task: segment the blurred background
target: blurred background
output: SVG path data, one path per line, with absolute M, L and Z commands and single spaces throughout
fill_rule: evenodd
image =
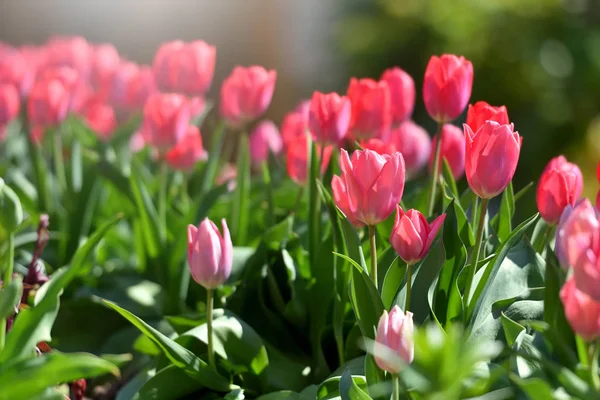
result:
M 89 42 L 112 42 L 122 55 L 140 63 L 151 63 L 155 50 L 163 41 L 201 39 L 217 47 L 217 68 L 211 94 L 218 93 L 219 83 L 237 65 L 260 64 L 278 71 L 277 90 L 268 116 L 279 123 L 285 113 L 316 90 L 345 92 L 350 76 L 378 78 L 383 70 L 392 66 L 400 66 L 414 77 L 417 87 L 421 87 L 425 67 L 430 56 L 447 52 L 465 56 L 473 62 L 475 73 L 472 101 L 484 100 L 493 105 L 506 105 L 511 119 L 525 140 L 515 182 L 515 190 L 536 179 L 549 159 L 561 153 L 580 165 L 586 178 L 585 194 L 594 200 L 598 185 L 594 172 L 600 156 L 600 1 L 594 0 L 358 0 L 333 1 L 313 0 L 131 0 L 109 1 L 30 0 L 26 2 L 0 2 L 0 40 L 16 45 L 43 43 L 50 35 L 83 35 Z M 434 125 L 427 115 L 418 91 L 414 120 L 432 132 Z M 530 214 L 535 208 L 533 189 L 522 204 L 530 208 L 521 212 Z

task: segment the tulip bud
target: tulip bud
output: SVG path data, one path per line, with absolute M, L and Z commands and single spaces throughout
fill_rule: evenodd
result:
M 426 166 L 430 157 L 432 144 L 431 140 L 426 130 L 412 121 L 408 120 L 403 122 L 396 128 L 392 129 L 390 136 L 390 143 L 395 150 L 401 152 L 405 161 L 407 177 L 413 177 L 422 169 Z M 464 164 L 464 155 L 461 162 L 453 161 L 458 174 L 460 170 L 459 166 Z M 450 139 L 443 139 L 443 144 L 448 141 L 447 145 L 456 143 Z M 455 145 L 463 144 L 462 154 L 464 154 L 464 139 L 460 141 Z M 459 128 L 460 136 L 456 135 L 456 138 L 465 138 Z M 457 148 L 458 154 L 452 153 L 451 159 L 455 155 L 458 157 L 461 153 Z M 449 152 L 444 153 L 442 148 L 442 154 L 449 158 Z M 452 135 L 447 133 L 445 136 Z M 444 138 L 444 132 L 441 136 Z M 457 175 L 461 176 L 462 172 Z
M 514 131 L 514 126 L 510 124 L 501 125 L 494 121 L 486 121 L 475 134 L 467 124 L 463 125 L 466 138 L 466 158 L 465 167 L 468 184 L 472 191 L 481 198 L 490 199 L 501 193 L 513 178 L 518 162 L 522 140 L 518 133 Z
M 167 92 L 173 92 L 186 94 L 192 96 L 204 95 L 209 89 L 213 79 L 216 57 L 216 48 L 202 41 L 199 40 L 187 43 L 182 41 L 175 41 L 162 44 L 158 50 L 154 59 L 153 66 L 153 71 L 156 82 L 160 90 Z
M 108 141 L 114 132 L 117 124 L 115 112 L 111 106 L 96 99 L 93 99 L 87 103 L 82 111 L 84 120 L 87 124 L 98 136 L 102 141 Z
M 442 160 L 445 159 L 448 163 L 453 176 L 455 180 L 461 178 L 465 170 L 465 136 L 459 127 L 449 124 L 445 124 L 442 129 L 442 138 L 440 162 L 438 170 L 441 174 L 443 170 L 442 167 Z M 429 170 L 433 172 L 433 165 L 435 156 L 434 152 L 430 152 L 429 159 Z M 436 135 L 433 139 L 431 148 L 435 148 L 437 144 L 438 136 Z
M 310 130 L 316 141 L 324 145 L 330 144 L 334 145 L 338 145 L 346 135 L 349 127 L 351 114 L 351 106 L 350 101 L 347 97 L 339 95 L 335 93 L 324 94 L 319 92 L 315 92 L 310 103 L 309 120 L 309 124 Z
M 559 220 L 564 209 L 568 205 L 574 205 L 576 201 L 581 195 L 583 188 L 583 179 L 582 174 L 579 168 L 576 164 L 569 163 L 564 156 L 559 156 L 550 161 L 543 172 L 540 178 L 537 189 L 536 197 L 538 209 L 543 219 L 550 224 L 556 224 Z
M 66 118 L 69 106 L 69 95 L 64 86 L 60 81 L 54 79 L 47 81 L 38 81 L 33 87 L 29 95 L 27 106 L 28 117 L 32 126 L 41 126 L 43 127 L 57 125 Z
M 494 107 L 483 101 L 479 101 L 473 105 L 469 105 L 468 109 L 466 122 L 470 127 L 473 132 L 476 132 L 487 120 L 495 121 L 502 125 L 509 124 L 509 120 L 506 107 L 504 106 Z
M 19 199 L 15 192 L 0 178 L 0 224 L 7 233 L 14 233 L 22 222 L 23 220 L 23 210 Z
M 389 313 L 385 309 L 379 321 L 376 334 L 374 353 L 374 357 L 379 368 L 392 374 L 397 374 L 401 372 L 402 368 L 402 364 L 397 358 L 401 359 L 407 364 L 412 363 L 414 358 L 414 334 L 413 315 L 410 311 L 405 313 L 396 304 Z
M 258 118 L 265 112 L 271 101 L 275 87 L 276 75 L 276 70 L 267 70 L 259 66 L 252 66 L 247 68 L 237 66 L 232 73 L 223 83 L 221 89 L 220 109 L 221 115 L 231 126 L 240 126 Z
M 193 125 L 189 125 L 185 134 L 181 141 L 179 142 L 165 154 L 165 161 L 175 169 L 186 170 L 192 169 L 198 161 L 207 159 L 207 153 L 203 147 L 202 139 L 199 129 Z
M 443 224 L 446 215 L 442 214 L 429 224 L 426 219 L 419 211 L 412 209 L 406 212 L 398 205 L 396 208 L 397 212 L 390 239 L 392 246 L 403 260 L 408 264 L 411 265 L 425 258 L 439 230 Z
M 592 341 L 600 336 L 600 302 L 596 301 L 577 288 L 573 275 L 567 279 L 560 292 L 560 297 L 563 304 L 566 319 L 577 334 L 587 341 Z
M 336 205 L 346 216 L 352 225 L 356 227 L 362 227 L 364 224 L 357 220 L 351 210 L 348 199 L 348 195 L 346 187 L 344 181 L 340 176 L 334 175 L 331 183 L 334 201 Z
M 190 112 L 188 100 L 184 96 L 177 94 L 166 94 L 156 93 L 149 97 L 144 107 L 144 122 L 148 142 L 159 150 L 165 150 L 175 146 L 184 136 L 190 124 Z
M 286 161 L 288 176 L 297 184 L 303 186 L 307 183 L 308 167 L 308 153 L 309 149 L 308 145 L 307 134 L 302 137 L 295 138 L 289 145 L 286 150 Z M 321 146 L 317 144 L 317 155 L 323 153 L 323 158 L 321 161 L 320 171 L 322 175 L 328 167 L 332 151 L 333 150 L 332 146 L 326 146 L 321 153 Z
M 587 199 L 583 199 L 574 206 L 567 205 L 564 210 L 557 226 L 555 245 L 555 252 L 562 266 L 568 268 L 577 264 L 584 254 L 590 249 L 597 247 L 600 243 L 600 216 L 598 212 Z
M 286 114 L 281 125 L 281 134 L 284 146 L 287 148 L 297 137 L 305 137 L 308 131 L 309 111 L 309 106 L 310 102 L 306 101 L 301 103 L 296 109 Z
M 390 93 L 387 82 L 383 81 L 377 82 L 369 78 L 361 79 L 352 78 L 347 93 L 351 103 L 351 120 L 349 130 L 353 137 L 359 139 L 375 137 L 383 137 L 387 134 L 391 124 L 391 120 L 392 116 L 391 112 Z
M 215 224 L 206 217 L 197 228 L 192 225 L 188 225 L 188 261 L 191 274 L 195 281 L 207 289 L 214 289 L 223 284 L 228 278 L 231 272 L 233 252 L 233 248 L 228 228 L 225 219 L 222 219 L 222 225 L 223 235 L 219 230 Z
M 402 69 L 396 67 L 385 70 L 380 79 L 387 82 L 390 90 L 392 120 L 393 124 L 398 124 L 408 119 L 412 114 L 414 107 L 416 94 L 414 82 L 411 76 Z
M 0 84 L 0 126 L 6 125 L 18 116 L 19 111 L 20 107 L 20 100 L 19 93 L 14 85 L 10 84 Z
M 373 226 L 385 220 L 394 210 L 401 200 L 404 188 L 405 178 L 405 168 L 403 156 L 398 152 L 391 155 L 381 155 L 371 150 L 355 151 L 351 159 L 346 150 L 341 149 L 340 165 L 342 172 L 341 177 L 346 186 L 349 211 L 353 214 L 353 218 L 367 225 Z
M 461 56 L 459 56 L 445 54 L 440 57 L 432 56 L 427 66 L 424 79 L 423 90 L 423 96 L 426 109 L 430 116 L 439 123 L 449 122 L 457 118 L 464 110 L 467 105 L 471 94 L 473 77 L 473 68 L 471 62 Z
M 251 159 L 254 165 L 260 166 L 261 163 L 268 160 L 269 152 L 276 154 L 280 153 L 283 147 L 283 143 L 277 127 L 271 120 L 265 120 L 258 124 L 250 136 L 249 144 Z

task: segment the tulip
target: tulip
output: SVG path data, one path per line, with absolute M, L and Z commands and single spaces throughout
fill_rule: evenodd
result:
M 227 188 L 230 193 L 235 189 L 236 185 L 237 171 L 235 164 L 229 163 L 225 163 L 221 168 L 218 175 L 215 179 L 215 183 L 219 186 L 227 183 Z
M 556 224 L 559 220 L 564 209 L 568 205 L 574 205 L 576 201 L 581 195 L 583 188 L 583 179 L 582 174 L 579 168 L 576 164 L 569 163 L 563 155 L 552 159 L 546 167 L 541 176 L 537 189 L 536 197 L 538 209 L 543 219 L 547 222 L 552 225 Z
M 309 121 L 309 128 L 316 141 L 324 145 L 330 144 L 335 145 L 339 144 L 345 136 L 349 127 L 351 115 L 351 106 L 350 101 L 347 97 L 339 95 L 335 93 L 324 94 L 319 92 L 315 92 L 310 102 Z
M 445 219 L 445 214 L 439 215 L 430 225 L 426 219 L 419 211 L 412 209 L 405 212 L 399 205 L 396 208 L 397 212 L 390 239 L 392 246 L 399 255 L 408 265 L 412 265 L 424 259 Z
M 387 82 L 390 90 L 392 120 L 393 124 L 398 124 L 408 119 L 412 114 L 414 107 L 416 94 L 414 82 L 411 76 L 402 69 L 396 67 L 385 70 L 381 77 L 381 80 Z
M 371 79 L 360 79 L 352 78 L 347 93 L 351 103 L 351 119 L 349 131 L 355 138 L 362 139 L 374 137 L 383 137 L 387 134 L 391 124 L 391 120 L 392 116 L 391 112 L 390 91 L 387 82 L 383 81 L 377 82 Z
M 91 101 L 84 107 L 83 112 L 84 120 L 93 131 L 98 134 L 99 138 L 104 141 L 108 141 L 112 136 L 116 127 L 116 118 L 114 109 L 111 106 L 96 99 Z
M 357 220 L 366 225 L 373 226 L 385 220 L 395 209 L 402 197 L 405 179 L 405 166 L 402 154 L 398 152 L 391 155 L 381 155 L 371 150 L 355 151 L 351 158 L 346 151 L 342 149 L 340 163 L 343 179 L 347 189 L 347 197 L 351 212 Z
M 479 101 L 473 105 L 469 105 L 468 109 L 466 122 L 470 127 L 473 132 L 476 132 L 485 122 L 489 120 L 497 122 L 502 125 L 509 124 L 509 119 L 506 107 L 502 106 L 494 107 L 483 101 Z
M 214 73 L 216 58 L 216 48 L 200 40 L 187 43 L 179 40 L 162 44 L 156 54 L 153 64 L 153 71 L 156 82 L 160 90 L 168 92 L 174 92 L 186 94 L 192 96 L 199 96 L 203 95 L 207 92 L 211 85 Z
M 120 111 L 132 108 L 129 106 L 128 91 L 140 72 L 140 67 L 135 63 L 126 61 L 122 61 L 117 67 L 109 80 L 103 82 L 103 86 L 99 90 L 103 97 L 114 107 Z
M 90 86 L 82 80 L 78 72 L 70 67 L 65 66 L 61 67 L 48 68 L 40 72 L 38 76 L 38 81 L 58 80 L 62 83 L 69 96 L 69 110 L 76 113 L 80 112 L 87 101 L 91 98 L 92 90 Z
M 149 97 L 144 107 L 144 123 L 146 127 L 147 141 L 159 150 L 166 150 L 175 146 L 184 136 L 190 124 L 190 112 L 188 100 L 184 96 L 177 94 L 166 94 L 156 93 Z
M 120 66 L 121 60 L 119 54 L 113 45 L 107 43 L 99 45 L 93 47 L 92 52 L 92 74 L 91 81 L 95 88 L 101 88 L 107 85 L 112 79 L 114 74 Z
M 286 149 L 286 162 L 288 175 L 292 180 L 292 181 L 301 186 L 306 185 L 308 172 L 308 154 L 309 150 L 307 136 L 295 138 Z M 323 156 L 321 163 L 320 171 L 321 175 L 325 173 L 330 160 L 333 148 L 330 146 L 323 147 L 317 144 L 317 153 Z
M 514 126 L 510 124 L 501 125 L 494 121 L 486 121 L 475 134 L 468 125 L 464 124 L 464 128 L 466 139 L 466 158 L 465 167 L 467 180 L 472 191 L 481 198 L 490 199 L 501 193 L 511 181 L 517 166 L 522 140 L 518 133 L 514 131 Z
M 193 120 L 199 117 L 205 112 L 206 108 L 206 100 L 202 97 L 198 96 L 194 96 L 189 99 L 190 111 L 191 119 Z
M 4 126 L 13 120 L 18 116 L 20 108 L 20 100 L 19 93 L 15 86 L 11 84 L 4 84 L 0 83 L 0 126 Z
M 10 46 L 0 43 L 0 83 L 7 84 L 12 84 L 18 90 L 20 95 L 25 95 L 29 90 L 33 82 L 34 74 L 33 65 L 30 65 L 28 61 L 20 51 Z
M 251 158 L 254 164 L 260 166 L 262 163 L 267 161 L 269 156 L 269 152 L 276 154 L 280 153 L 283 147 L 283 142 L 276 125 L 271 120 L 266 120 L 258 124 L 250 136 L 249 143 Z
M 403 155 L 406 167 L 406 172 L 408 177 L 413 177 L 427 164 L 431 154 L 432 143 L 427 131 L 412 121 L 408 120 L 401 123 L 398 127 L 391 130 L 390 137 L 390 143 L 392 147 Z M 448 136 L 453 134 L 442 133 L 443 137 L 442 142 L 448 140 L 450 145 L 454 143 L 451 139 L 443 139 Z M 457 168 L 457 172 L 459 172 L 458 165 L 465 163 L 463 162 L 453 161 Z M 451 157 L 452 159 L 455 154 L 450 155 L 448 151 L 446 158 Z M 460 135 L 455 137 L 464 137 L 460 131 Z M 464 138 L 461 142 L 464 144 Z M 463 147 L 463 155 L 464 153 L 464 146 Z
M 129 110 L 135 110 L 142 109 L 145 105 L 150 96 L 157 92 L 154 79 L 151 68 L 147 66 L 140 66 L 130 83 L 126 88 L 126 105 Z
M 414 357 L 414 335 L 413 314 L 409 312 L 404 313 L 401 308 L 395 305 L 389 313 L 385 309 L 379 321 L 377 328 L 374 350 L 374 358 L 379 368 L 392 374 L 397 374 L 401 372 L 403 365 L 402 361 L 407 364 L 412 364 Z
M 462 176 L 465 170 L 465 136 L 459 127 L 449 124 L 444 124 L 442 130 L 441 138 L 442 136 L 438 170 L 440 174 L 442 170 L 442 159 L 446 159 L 448 163 L 454 179 L 457 180 Z M 435 157 L 434 153 L 430 153 L 429 162 L 429 166 L 430 170 L 433 170 L 434 158 Z M 432 146 L 434 149 L 437 145 L 438 137 L 437 135 L 433 137 Z
M 576 279 L 572 276 L 567 279 L 560 292 L 560 297 L 564 307 L 565 316 L 574 331 L 586 341 L 591 342 L 600 336 L 600 302 L 596 301 L 577 288 Z
M 93 58 L 93 50 L 89 43 L 82 37 L 54 37 L 49 40 L 46 45 L 45 63 L 45 67 L 69 67 L 75 70 L 84 81 L 87 81 L 90 76 Z
M 144 149 L 146 142 L 144 136 L 140 129 L 131 136 L 128 144 L 129 150 L 133 153 L 137 153 Z
M 431 57 L 427 66 L 424 79 L 423 90 L 423 96 L 426 109 L 430 116 L 440 124 L 454 120 L 463 112 L 469 100 L 471 93 L 473 77 L 473 68 L 471 62 L 461 56 L 459 56 L 445 54 L 440 57 L 434 56 Z
M 69 94 L 62 83 L 58 80 L 50 80 L 46 81 L 40 81 L 35 84 L 31 91 L 28 99 L 27 110 L 29 119 L 32 126 L 38 126 L 45 127 L 59 124 L 66 118 L 69 106 Z
M 293 141 L 299 137 L 305 137 L 308 131 L 309 112 L 310 102 L 308 101 L 304 101 L 298 105 L 296 109 L 286 114 L 281 125 L 281 134 L 284 146 L 287 148 Z
M 44 139 L 46 131 L 46 130 L 45 126 L 39 125 L 32 125 L 30 126 L 29 135 L 30 139 L 33 143 L 37 145 L 41 144 Z
M 385 154 L 390 155 L 398 151 L 395 145 L 391 143 L 385 142 L 378 138 L 371 138 L 369 139 L 360 141 L 359 144 L 361 149 L 364 150 L 368 149 L 373 151 L 379 154 Z
M 599 211 L 600 209 L 600 189 L 597 194 L 596 201 L 596 207 Z M 600 182 L 600 163 L 599 161 L 597 168 L 597 177 L 599 184 Z
M 566 268 L 576 265 L 586 251 L 595 247 L 600 243 L 600 217 L 599 213 L 592 205 L 588 199 L 583 199 L 574 206 L 567 205 L 564 210 L 557 226 L 555 242 L 555 252 L 562 266 Z
M 362 227 L 364 224 L 357 220 L 354 215 L 351 211 L 349 202 L 348 198 L 348 194 L 344 180 L 340 176 L 334 175 L 331 183 L 334 201 L 336 205 L 346 216 L 352 225 L 356 227 Z
M 207 153 L 203 147 L 202 138 L 199 129 L 193 125 L 189 125 L 185 134 L 181 141 L 166 153 L 165 158 L 166 162 L 175 169 L 186 170 L 192 169 L 197 162 L 207 158 Z
M 258 118 L 265 112 L 271 101 L 275 87 L 276 75 L 276 70 L 267 70 L 259 66 L 253 66 L 246 68 L 238 66 L 234 69 L 232 73 L 223 83 L 221 89 L 220 109 L 221 115 L 231 126 L 238 127 Z

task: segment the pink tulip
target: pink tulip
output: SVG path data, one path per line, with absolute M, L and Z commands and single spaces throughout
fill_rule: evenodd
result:
M 92 56 L 92 62 L 91 81 L 95 88 L 99 89 L 109 84 L 120 65 L 121 61 L 119 54 L 116 49 L 112 44 L 105 43 L 93 47 Z
M 206 217 L 197 228 L 192 225 L 188 225 L 188 261 L 191 274 L 195 281 L 207 289 L 215 289 L 224 283 L 228 278 L 231 272 L 233 253 L 233 248 L 228 228 L 225 219 L 222 220 L 222 225 L 223 235 L 219 230 L 215 224 Z
M 598 302 L 578 289 L 575 279 L 572 275 L 564 284 L 560 292 L 560 297 L 564 307 L 565 315 L 574 332 L 581 336 L 585 340 L 591 342 L 600 336 L 600 302 Z
M 87 83 L 82 80 L 78 72 L 73 68 L 66 66 L 59 67 L 47 68 L 39 72 L 37 79 L 37 81 L 46 81 L 54 79 L 60 81 L 63 85 L 69 96 L 69 111 L 79 113 L 85 104 L 92 96 L 92 89 Z
M 389 313 L 385 309 L 379 321 L 376 334 L 374 353 L 374 357 L 379 368 L 392 374 L 397 374 L 401 372 L 403 363 L 412 364 L 414 357 L 414 334 L 413 315 L 410 311 L 405 313 L 396 304 Z
M 457 118 L 464 110 L 467 105 L 471 94 L 473 78 L 473 68 L 471 62 L 461 56 L 459 56 L 445 54 L 440 57 L 432 56 L 428 64 L 426 69 L 423 87 L 423 96 L 426 109 L 430 116 L 439 123 L 444 123 L 449 122 Z
M 11 84 L 18 90 L 20 95 L 24 95 L 28 93 L 33 82 L 34 76 L 34 65 L 30 64 L 28 61 L 20 51 L 10 46 L 0 43 L 0 83 Z
M 175 94 L 168 94 L 156 93 L 149 97 L 144 107 L 144 123 L 147 130 L 147 139 L 150 144 L 161 151 L 174 147 L 185 135 L 190 124 L 190 112 L 188 100 L 183 95 Z
M 385 70 L 381 77 L 381 80 L 387 82 L 390 90 L 390 94 L 392 115 L 392 120 L 393 124 L 398 124 L 410 118 L 414 108 L 416 94 L 414 82 L 411 76 L 403 70 L 397 67 Z
M 229 163 L 225 163 L 221 168 L 215 180 L 216 185 L 219 186 L 227 183 L 227 188 L 230 193 L 235 189 L 236 185 L 237 171 L 235 164 Z
M 260 117 L 266 110 L 270 104 L 274 91 L 277 72 L 273 70 L 268 71 L 262 67 L 258 66 L 252 66 L 247 68 L 238 66 L 234 68 L 233 72 L 223 83 L 221 89 L 220 109 L 221 115 L 231 126 L 241 126 Z
M 83 109 L 83 115 L 84 119 L 88 125 L 98 136 L 102 141 L 108 141 L 112 136 L 116 128 L 116 117 L 114 109 L 109 105 L 101 101 L 95 99 L 88 102 Z
M 186 94 L 192 96 L 199 96 L 203 95 L 207 92 L 211 85 L 214 73 L 216 58 L 216 48 L 202 41 L 184 42 L 179 40 L 162 44 L 156 54 L 153 64 L 153 70 L 157 85 L 160 90 L 167 92 L 173 92 Z
M 93 59 L 93 50 L 89 43 L 82 37 L 53 37 L 47 43 L 45 49 L 45 67 L 69 67 L 75 70 L 79 75 L 83 81 L 88 81 L 91 72 Z
M 406 212 L 398 205 L 396 208 L 397 212 L 390 239 L 392 246 L 403 260 L 408 264 L 411 265 L 425 258 L 435 238 L 445 219 L 445 214 L 439 215 L 430 225 L 424 216 L 417 210 L 411 209 Z
M 562 266 L 568 268 L 577 264 L 587 250 L 597 247 L 600 243 L 600 217 L 599 213 L 592 205 L 588 199 L 583 199 L 574 206 L 567 205 L 563 211 L 557 227 L 555 245 L 555 252 Z
M 383 137 L 387 134 L 391 124 L 391 120 L 392 116 L 391 112 L 390 91 L 387 82 L 383 81 L 378 82 L 368 78 L 362 79 L 351 78 L 348 90 L 347 95 L 351 103 L 351 119 L 349 131 L 353 138 L 360 139 L 375 137 Z
M 45 126 L 39 125 L 31 125 L 30 127 L 29 136 L 31 140 L 34 144 L 39 145 L 41 144 L 45 136 L 46 130 Z
M 403 122 L 396 128 L 392 129 L 390 136 L 390 144 L 398 151 L 402 153 L 405 161 L 407 177 L 413 177 L 422 169 L 426 166 L 430 157 L 432 145 L 431 140 L 426 130 L 412 121 L 408 120 Z M 458 173 L 461 168 L 457 166 L 465 163 L 463 162 L 454 162 Z M 463 137 L 462 132 L 460 132 L 460 137 Z M 449 142 L 454 143 L 450 138 Z M 464 144 L 464 138 L 461 142 Z M 448 159 L 448 153 L 445 153 Z M 459 175 L 463 175 L 461 171 Z M 463 147 L 463 155 L 464 153 L 464 146 Z
M 14 85 L 6 83 L 0 83 L 0 126 L 4 126 L 13 120 L 18 116 L 20 109 L 20 100 L 19 93 L 17 89 Z
M 356 227 L 362 227 L 364 224 L 357 220 L 354 215 L 351 211 L 349 202 L 348 197 L 348 193 L 344 182 L 342 178 L 336 175 L 334 175 L 331 183 L 334 201 L 336 205 L 346 216 L 352 225 Z
M 181 141 L 166 153 L 165 159 L 170 166 L 176 169 L 185 170 L 189 170 L 193 168 L 198 161 L 206 160 L 207 156 L 207 153 L 203 147 L 202 138 L 199 129 L 193 125 L 189 125 L 185 134 Z
M 297 137 L 290 143 L 286 150 L 286 163 L 288 175 L 296 184 L 303 186 L 307 184 L 308 168 L 308 153 L 309 149 L 308 145 L 307 134 L 303 137 Z M 323 174 L 329 164 L 333 147 L 331 146 L 326 146 L 323 151 L 323 158 L 321 161 L 320 173 Z M 321 155 L 321 146 L 317 144 L 317 153 Z
M 129 110 L 137 110 L 142 109 L 149 98 L 157 92 L 151 68 L 147 66 L 140 66 L 130 83 L 126 88 L 126 105 Z
M 351 115 L 351 107 L 350 100 L 344 96 L 340 96 L 336 93 L 323 94 L 319 92 L 315 92 L 310 103 L 309 120 L 309 128 L 316 141 L 324 145 L 330 144 L 334 145 L 338 145 L 346 135 L 349 127 Z
M 308 131 L 309 111 L 309 101 L 301 102 L 296 109 L 286 114 L 281 125 L 281 134 L 283 141 L 284 147 L 288 147 L 290 143 L 294 142 L 295 139 L 299 137 L 305 137 Z
M 470 127 L 473 132 L 476 132 L 487 120 L 495 121 L 502 125 L 510 123 L 506 107 L 502 106 L 494 107 L 483 101 L 479 101 L 473 105 L 469 105 L 467 113 L 467 118 L 466 122 Z
M 121 111 L 131 108 L 127 96 L 131 86 L 139 73 L 140 69 L 138 65 L 132 62 L 125 61 L 121 61 L 110 78 L 109 80 L 103 81 L 103 86 L 98 90 L 101 94 L 112 106 Z
M 579 168 L 576 164 L 569 163 L 564 156 L 559 156 L 552 159 L 548 164 L 542 174 L 538 184 L 536 197 L 538 209 L 543 219 L 550 224 L 556 224 L 559 220 L 564 209 L 568 205 L 574 205 L 582 193 L 583 187 L 583 179 L 582 174 Z
M 486 121 L 475 134 L 468 125 L 463 124 L 466 137 L 466 160 L 465 167 L 467 180 L 472 191 L 481 198 L 490 199 L 501 193 L 513 178 L 518 162 L 522 140 L 518 133 L 514 131 L 514 126 L 510 124 L 501 125 L 494 121 Z
M 398 151 L 396 147 L 393 143 L 385 142 L 378 138 L 371 138 L 369 139 L 360 141 L 359 144 L 361 149 L 364 150 L 368 149 L 373 151 L 379 154 L 385 154 L 390 155 Z
M 130 151 L 135 154 L 143 150 L 146 144 L 144 137 L 144 134 L 139 130 L 138 130 L 131 136 L 128 145 Z
M 442 160 L 445 159 L 448 163 L 453 176 L 455 180 L 461 178 L 465 170 L 465 136 L 460 128 L 450 124 L 445 124 L 442 129 L 442 140 L 440 162 L 438 170 L 442 174 Z M 434 152 L 430 152 L 429 161 L 429 170 L 433 172 Z M 437 143 L 438 138 L 436 134 L 433 139 L 431 146 L 431 148 L 435 148 Z
M 271 120 L 265 120 L 258 124 L 250 136 L 249 146 L 251 158 L 254 165 L 259 165 L 263 162 L 268 161 L 269 153 L 278 154 L 282 151 L 283 146 L 283 142 L 276 125 Z
M 346 186 L 349 209 L 355 219 L 366 225 L 374 226 L 387 218 L 394 210 L 401 200 L 404 188 L 405 178 L 405 169 L 404 160 L 401 153 L 397 152 L 391 155 L 381 155 L 371 150 L 355 151 L 351 159 L 346 150 L 341 149 L 340 165 L 342 172 L 341 177 Z
M 27 106 L 28 116 L 31 126 L 44 127 L 56 125 L 60 123 L 66 118 L 69 107 L 69 94 L 62 83 L 58 80 L 39 81 L 35 84 L 29 95 Z

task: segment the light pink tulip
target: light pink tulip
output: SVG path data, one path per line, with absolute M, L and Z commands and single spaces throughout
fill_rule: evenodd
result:
M 215 289 L 224 283 L 228 278 L 231 272 L 233 256 L 233 248 L 229 231 L 225 219 L 222 220 L 222 234 L 214 223 L 206 217 L 197 228 L 192 225 L 188 225 L 188 261 L 191 274 L 194 280 L 207 289 Z
M 412 209 L 405 212 L 398 204 L 396 217 L 390 238 L 392 246 L 403 260 L 408 264 L 413 264 L 425 258 L 435 238 L 445 219 L 446 214 L 439 215 L 430 225 L 426 219 L 419 211 Z
M 403 155 L 405 161 L 407 177 L 413 177 L 427 165 L 431 152 L 432 145 L 431 140 L 426 130 L 412 121 L 408 120 L 401 123 L 398 127 L 391 130 L 389 144 Z M 462 132 L 460 132 L 459 138 L 463 137 Z M 464 155 L 464 146 L 462 152 Z M 464 164 L 464 158 L 461 164 Z M 464 140 L 461 141 L 464 144 Z
M 600 302 L 596 301 L 585 293 L 578 289 L 575 278 L 572 275 L 564 284 L 560 292 L 560 297 L 564 308 L 565 316 L 574 331 L 587 341 L 592 341 L 600 336 Z
M 269 153 L 278 154 L 282 151 L 283 146 L 283 142 L 276 125 L 271 120 L 264 120 L 257 125 L 250 136 L 249 144 L 251 159 L 254 165 L 260 166 L 262 162 L 267 161 L 269 156 Z
M 402 368 L 402 361 L 407 364 L 412 364 L 414 357 L 414 334 L 413 315 L 410 311 L 405 313 L 396 304 L 389 313 L 385 309 L 379 321 L 376 334 L 374 353 L 374 357 L 379 368 L 392 374 L 397 374 L 401 372 Z
M 567 205 L 563 211 L 557 227 L 555 245 L 555 252 L 562 266 L 566 268 L 576 265 L 583 254 L 589 249 L 596 247 L 600 242 L 600 220 L 598 212 L 588 199 L 583 199 L 574 206 Z
M 359 221 L 355 218 L 353 213 L 351 212 L 348 197 L 348 195 L 345 184 L 342 178 L 336 175 L 334 175 L 331 183 L 334 201 L 336 205 L 346 216 L 352 225 L 356 227 L 362 227 L 364 224 Z

